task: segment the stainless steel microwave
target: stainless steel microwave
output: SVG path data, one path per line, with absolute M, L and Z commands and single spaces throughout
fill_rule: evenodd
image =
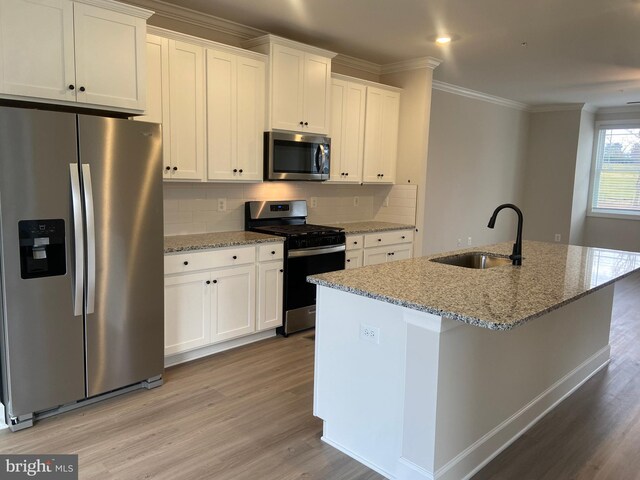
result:
M 321 136 L 314 136 L 283 132 L 264 132 L 264 180 L 286 180 L 323 181 L 329 179 L 330 157 L 330 138 Z

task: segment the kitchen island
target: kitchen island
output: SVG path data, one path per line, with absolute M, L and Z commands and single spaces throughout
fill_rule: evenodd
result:
M 314 406 L 314 414 L 324 421 L 323 440 L 391 479 L 457 479 L 468 478 L 610 361 L 609 336 L 614 282 L 640 269 L 640 254 L 601 249 L 525 241 L 523 266 L 502 265 L 482 271 L 434 262 L 432 258 L 464 254 L 468 250 L 313 276 L 308 280 L 318 285 Z M 473 249 L 505 257 L 512 251 L 510 242 Z

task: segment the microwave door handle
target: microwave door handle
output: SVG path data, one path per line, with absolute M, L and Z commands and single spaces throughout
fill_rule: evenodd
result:
M 318 173 L 320 173 L 322 172 L 321 167 L 320 158 L 322 154 L 321 145 L 318 145 L 318 146 L 315 153 L 315 165 Z
M 325 170 L 327 157 L 325 146 L 324 144 L 320 144 L 319 147 L 321 153 L 322 161 L 319 173 L 323 174 Z

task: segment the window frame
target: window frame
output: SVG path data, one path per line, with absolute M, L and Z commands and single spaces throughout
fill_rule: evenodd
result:
M 618 219 L 622 219 L 636 221 L 640 221 L 640 212 L 636 213 L 621 213 L 614 210 L 606 211 L 606 209 L 601 209 L 601 211 L 594 211 L 593 200 L 593 195 L 595 187 L 597 160 L 599 145 L 600 134 L 602 130 L 617 128 L 623 129 L 626 128 L 640 128 L 640 118 L 635 118 L 631 119 L 609 120 L 596 121 L 595 124 L 589 185 L 587 212 L 586 217 L 594 217 Z

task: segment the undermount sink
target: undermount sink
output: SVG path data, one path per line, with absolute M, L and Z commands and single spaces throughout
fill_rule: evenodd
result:
M 484 269 L 512 264 L 512 260 L 506 257 L 497 256 L 479 252 L 472 252 L 464 254 L 442 257 L 431 259 L 433 262 L 456 266 L 475 269 Z

